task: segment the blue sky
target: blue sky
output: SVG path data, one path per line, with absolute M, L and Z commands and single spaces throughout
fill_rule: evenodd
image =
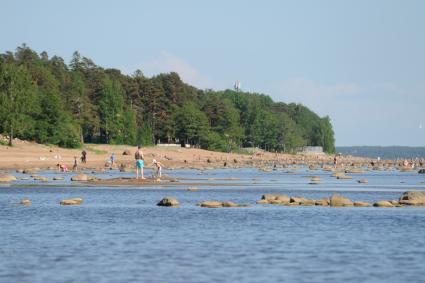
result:
M 425 16 L 425 1 L 358 0 L 354 1 L 335 0 L 311 1 L 125 1 L 42 1 L 2 0 L 1 5 L 2 14 L 0 18 L 1 33 L 0 52 L 11 51 L 24 42 L 37 52 L 45 51 L 61 56 L 68 62 L 75 49 L 101 66 L 118 68 L 129 74 L 139 68 L 148 76 L 163 72 L 176 71 L 186 81 L 200 88 L 224 89 L 231 88 L 235 80 L 242 81 L 242 90 L 267 94 L 277 101 L 303 103 L 322 116 L 329 115 L 334 127 L 337 145 L 400 145 L 425 146 Z

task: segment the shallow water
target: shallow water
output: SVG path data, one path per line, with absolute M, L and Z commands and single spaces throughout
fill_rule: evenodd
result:
M 403 191 L 424 189 L 425 176 L 416 173 L 382 172 L 370 172 L 360 175 L 353 174 L 353 180 L 336 180 L 329 177 L 330 172 L 299 170 L 294 173 L 285 173 L 288 169 L 282 169 L 268 173 L 252 169 L 206 171 L 188 170 L 166 171 L 167 175 L 186 178 L 239 178 L 234 181 L 210 180 L 211 184 L 218 183 L 222 186 L 201 186 L 197 192 L 187 192 L 185 187 L 89 187 L 69 182 L 70 174 L 65 174 L 65 180 L 45 184 L 27 180 L 19 181 L 13 186 L 0 188 L 0 220 L 1 234 L 0 257 L 0 282 L 257 282 L 342 282 L 423 282 L 425 255 L 425 208 L 343 208 L 254 205 L 263 193 L 282 193 L 313 198 L 327 197 L 336 192 L 353 199 L 371 202 L 382 199 L 397 199 Z M 206 209 L 194 205 L 202 200 L 229 200 L 252 205 L 245 208 Z M 181 203 L 180 208 L 161 208 L 154 205 L 164 196 L 176 197 Z M 69 197 L 84 197 L 82 206 L 60 207 L 58 201 Z M 321 185 L 309 185 L 308 175 L 321 176 Z M 27 207 L 16 205 L 23 198 L 30 198 L 34 204 Z M 99 175 L 105 178 L 126 175 L 114 171 Z M 368 178 L 369 184 L 357 184 L 356 179 Z M 55 173 L 43 172 L 39 174 L 51 178 Z

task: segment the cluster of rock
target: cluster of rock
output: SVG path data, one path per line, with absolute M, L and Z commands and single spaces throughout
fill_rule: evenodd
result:
M 322 206 L 328 206 L 330 201 L 329 199 L 323 199 L 317 200 L 309 199 L 302 197 L 288 197 L 287 195 L 281 194 L 264 194 L 260 200 L 256 201 L 257 204 L 268 204 L 281 205 L 294 206 L 298 205 L 307 206 L 311 206 L 315 205 Z
M 347 198 L 340 195 L 334 194 L 328 199 L 326 198 L 318 200 L 311 199 L 307 199 L 303 197 L 289 197 L 283 194 L 264 194 L 261 199 L 256 202 L 258 204 L 271 204 L 278 205 L 295 206 L 299 205 L 304 206 L 312 206 L 314 205 L 319 206 L 342 207 L 371 207 L 372 204 L 365 202 L 357 201 L 359 202 L 354 202 Z M 425 191 L 409 191 L 404 193 L 403 193 L 399 200 L 384 200 L 378 201 L 373 204 L 374 207 L 391 207 L 414 206 L 425 206 Z
M 309 199 L 302 197 L 289 197 L 283 194 L 264 194 L 261 199 L 256 202 L 258 204 L 267 204 L 291 206 L 319 206 L 342 207 L 371 207 L 372 205 L 366 202 L 354 202 L 347 198 L 340 195 L 334 194 L 330 198 L 318 199 L 320 200 Z M 414 206 L 425 206 L 425 191 L 408 191 L 403 193 L 399 200 L 390 200 L 388 201 L 384 200 L 378 201 L 373 204 L 374 207 L 391 207 Z M 238 207 L 246 207 L 249 205 L 243 204 L 239 204 L 229 201 L 219 202 L 221 201 L 204 201 L 198 204 L 201 207 L 207 208 Z M 158 206 L 173 207 L 178 207 L 180 204 L 177 199 L 170 197 L 166 197 L 157 203 Z M 83 198 L 73 198 L 71 199 L 64 199 L 60 201 L 60 205 L 79 205 L 83 202 Z M 20 205 L 31 205 L 31 201 L 28 199 L 24 199 L 20 201 Z
M 245 207 L 248 205 L 239 204 L 229 201 L 222 202 L 218 201 L 204 201 L 198 204 L 200 207 L 209 208 L 234 207 Z M 176 207 L 180 205 L 180 204 L 177 199 L 170 197 L 166 197 L 157 203 L 157 206 L 174 207 Z

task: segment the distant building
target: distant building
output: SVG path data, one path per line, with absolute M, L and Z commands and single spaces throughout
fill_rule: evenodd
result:
M 299 147 L 295 150 L 297 154 L 324 154 L 322 146 L 306 146 L 302 147 Z

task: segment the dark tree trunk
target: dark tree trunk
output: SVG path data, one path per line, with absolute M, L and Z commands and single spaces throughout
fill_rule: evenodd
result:
M 9 146 L 13 146 L 13 126 L 11 126 L 11 128 L 9 138 Z

